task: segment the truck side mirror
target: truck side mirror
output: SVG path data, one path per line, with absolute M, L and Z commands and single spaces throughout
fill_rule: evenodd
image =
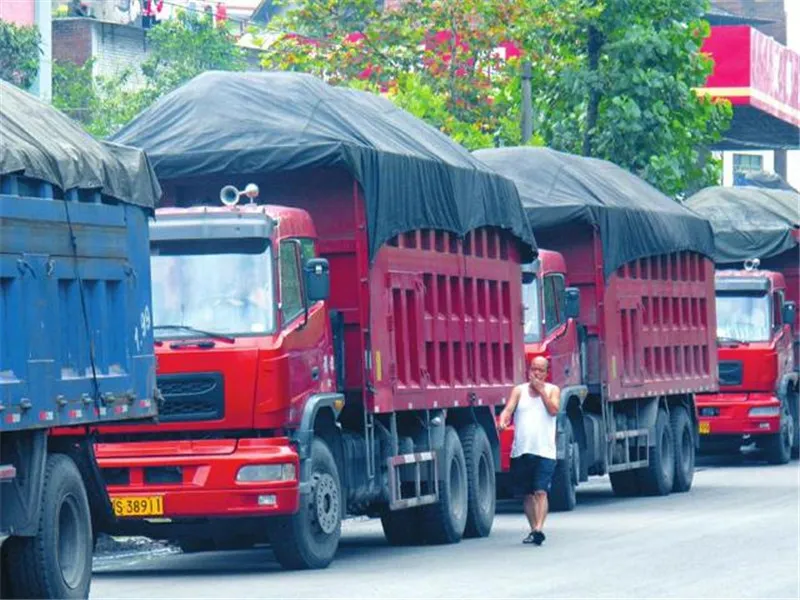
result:
M 782 318 L 783 324 L 789 325 L 793 327 L 796 321 L 797 307 L 796 303 L 793 301 L 785 301 L 782 310 Z
M 330 285 L 329 264 L 327 259 L 319 258 L 313 258 L 307 260 L 304 266 L 304 275 L 307 300 L 311 303 L 328 299 L 330 292 Z
M 565 314 L 568 319 L 578 319 L 580 315 L 580 292 L 578 288 L 573 287 L 565 288 Z

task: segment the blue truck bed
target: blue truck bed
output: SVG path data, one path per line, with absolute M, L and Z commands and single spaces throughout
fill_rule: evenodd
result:
M 31 429 L 78 425 L 154 417 L 156 384 L 151 315 L 148 210 L 138 206 L 120 203 L 91 190 L 72 190 L 59 199 L 60 192 L 48 183 L 13 175 L 0 177 L 0 433 Z

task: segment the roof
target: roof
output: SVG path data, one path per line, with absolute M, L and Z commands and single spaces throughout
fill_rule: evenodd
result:
M 719 25 L 757 25 L 766 24 L 774 22 L 773 20 L 756 17 L 751 17 L 742 15 L 738 15 L 712 4 L 705 13 L 704 17 L 712 26 Z
M 568 228 L 582 224 L 599 228 L 603 249 L 605 276 L 631 260 L 689 249 L 710 257 L 714 249 L 713 235 L 708 221 L 691 212 L 630 172 L 608 161 L 563 153 L 547 148 L 513 147 L 474 151 L 473 155 L 500 173 L 509 177 L 516 183 L 526 214 L 535 234 L 568 232 Z
M 453 140 L 378 95 L 329 85 L 307 74 L 278 72 L 205 72 L 157 101 L 114 136 L 113 140 L 145 149 L 161 181 L 219 174 L 250 174 L 332 167 L 344 169 L 361 185 L 364 194 L 371 260 L 384 243 L 398 234 L 419 229 L 439 229 L 462 236 L 477 228 L 490 226 L 510 230 L 522 243 L 525 260 L 534 257 L 535 242 L 513 182 L 488 168 Z
M 141 150 L 118 144 L 98 141 L 63 114 L 37 98 L 4 81 L 0 82 L 0 175 L 18 174 L 50 183 L 64 191 L 75 189 L 99 189 L 101 193 L 122 202 L 152 208 L 160 197 L 161 189 L 145 155 Z

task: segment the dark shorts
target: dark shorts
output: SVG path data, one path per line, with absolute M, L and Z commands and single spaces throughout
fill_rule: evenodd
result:
M 527 495 L 532 494 L 537 491 L 549 491 L 551 482 L 556 465 L 556 460 L 545 458 L 537 455 L 529 454 L 524 454 L 511 460 L 511 472 L 517 493 Z

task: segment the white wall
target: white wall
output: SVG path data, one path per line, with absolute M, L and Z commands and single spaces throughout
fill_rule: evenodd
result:
M 784 0 L 784 6 L 787 17 L 787 47 L 800 53 L 800 0 Z M 733 186 L 733 154 L 758 154 L 763 156 L 763 169 L 768 172 L 774 172 L 774 151 L 738 151 L 721 153 L 723 158 L 723 177 L 722 186 Z M 800 149 L 787 152 L 787 183 L 800 190 Z

